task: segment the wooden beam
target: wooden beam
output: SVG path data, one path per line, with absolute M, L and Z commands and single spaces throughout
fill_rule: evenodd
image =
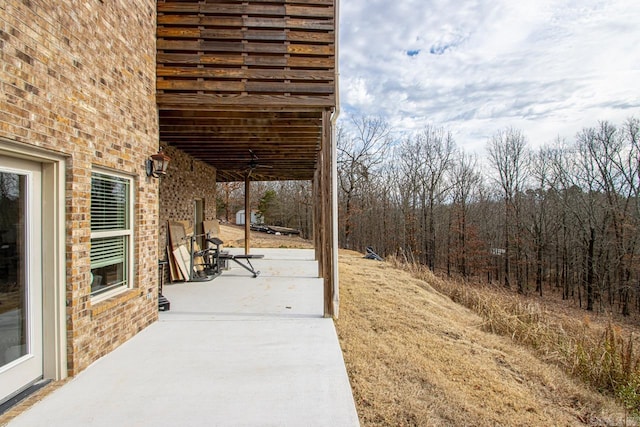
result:
M 292 67 L 295 69 L 316 68 L 328 70 L 333 70 L 335 63 L 335 58 L 320 56 L 315 57 L 301 56 L 272 55 L 253 53 L 244 55 L 240 52 L 190 53 L 167 53 L 162 51 L 157 53 L 156 60 L 157 64 L 183 64 L 206 65 L 226 65 L 264 67 Z
M 281 30 L 261 29 L 223 28 L 201 28 L 200 26 L 168 27 L 159 26 L 157 30 L 157 38 L 178 39 L 182 38 L 187 39 L 222 40 L 272 41 L 306 42 L 321 43 L 335 43 L 335 36 L 331 31 L 321 32 L 312 32 L 297 30 L 293 30 L 285 32 Z
M 333 271 L 337 266 L 333 265 L 333 230 L 332 226 L 333 222 L 332 195 L 332 146 L 330 112 L 327 109 L 323 114 L 323 122 L 322 145 L 320 156 L 320 163 L 319 167 L 320 173 L 320 223 L 322 240 L 321 245 L 322 276 L 324 280 L 324 315 L 327 317 L 334 317 L 334 292 Z
M 321 161 L 321 154 L 320 153 L 317 163 L 314 174 L 312 185 L 312 192 L 313 208 L 312 212 L 313 218 L 312 225 L 313 223 L 313 235 L 315 254 L 315 259 L 318 263 L 318 277 L 324 278 L 324 265 L 322 261 L 322 251 L 323 243 L 321 231 L 322 231 L 321 222 L 321 197 L 320 184 L 321 178 L 320 167 Z
M 256 42 L 228 41 L 193 39 L 159 39 L 157 42 L 157 49 L 165 51 L 186 51 L 219 52 L 256 53 L 277 54 L 308 55 L 329 56 L 335 54 L 335 49 L 333 44 L 318 45 L 312 44 L 293 43 L 287 44 L 283 42 L 277 43 Z
M 156 72 L 157 76 L 165 78 L 170 77 L 179 77 L 227 79 L 245 79 L 268 80 L 323 81 L 333 82 L 335 77 L 335 73 L 331 71 L 313 70 L 287 70 L 255 69 L 246 69 L 217 67 L 215 66 L 205 66 L 197 68 L 193 66 L 158 66 Z
M 230 126 L 225 126 L 222 124 L 217 126 L 207 125 L 203 122 L 196 124 L 187 126 L 180 124 L 175 124 L 168 120 L 165 120 L 163 125 L 160 126 L 160 132 L 166 134 L 203 134 L 228 135 L 267 136 L 280 134 L 289 137 L 319 137 L 322 128 L 314 127 L 306 127 L 298 126 L 294 127 L 284 126 L 278 126 L 271 123 L 268 127 Z
M 320 126 L 322 125 L 322 108 L 315 108 L 304 110 L 280 110 L 272 109 L 250 110 L 239 109 L 235 110 L 225 108 L 221 109 L 211 108 L 210 109 L 188 110 L 166 110 L 160 109 L 159 114 L 161 119 L 169 118 L 190 119 L 208 119 L 259 120 L 308 120 L 312 121 Z
M 158 26 L 169 25 L 215 27 L 242 28 L 255 29 L 259 28 L 317 31 L 335 31 L 335 24 L 333 19 L 293 18 L 278 17 L 274 18 L 270 17 L 251 17 L 231 16 L 201 15 L 165 14 L 157 16 L 157 22 Z
M 308 107 L 323 107 L 332 108 L 335 104 L 335 94 L 327 95 L 308 96 L 300 95 L 282 95 L 232 94 L 224 95 L 212 93 L 208 94 L 182 93 L 177 94 L 169 93 L 158 93 L 156 97 L 159 108 L 166 109 L 199 108 L 207 109 L 216 106 L 228 106 L 241 105 L 246 108 L 266 108 L 281 107 L 288 108 L 297 106 Z
M 245 243 L 244 247 L 246 256 L 250 251 L 250 236 L 251 232 L 250 227 L 251 218 L 250 201 L 250 190 L 251 186 L 250 177 L 250 173 L 246 171 L 245 176 Z

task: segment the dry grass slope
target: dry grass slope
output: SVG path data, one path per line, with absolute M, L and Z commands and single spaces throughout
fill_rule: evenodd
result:
M 366 260 L 358 253 L 342 252 L 340 258 L 341 316 L 336 323 L 362 426 L 537 426 L 624 425 L 624 412 L 614 402 L 574 382 L 557 367 L 544 363 L 530 352 L 506 339 L 483 330 L 481 318 L 433 289 L 429 284 L 385 263 Z

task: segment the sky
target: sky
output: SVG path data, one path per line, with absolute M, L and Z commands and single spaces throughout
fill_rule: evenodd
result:
M 601 119 L 620 125 L 631 116 L 640 118 L 640 0 L 340 0 L 339 56 L 341 121 L 353 116 L 378 116 L 387 120 L 397 135 L 430 125 L 446 128 L 453 133 L 457 145 L 467 151 L 481 151 L 495 132 L 511 127 L 522 131 L 532 148 L 551 143 L 559 136 L 571 141 L 582 128 L 596 126 Z

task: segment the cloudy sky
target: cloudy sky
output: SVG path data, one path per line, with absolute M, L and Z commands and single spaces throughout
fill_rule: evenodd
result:
M 640 0 L 341 0 L 340 5 L 340 100 L 343 119 L 353 115 L 371 115 L 384 117 L 398 132 L 418 129 L 427 124 L 446 127 L 452 131 L 459 146 L 472 151 L 483 150 L 488 139 L 498 130 L 510 126 L 522 130 L 532 147 L 551 142 L 558 136 L 570 139 L 582 128 L 597 125 L 598 120 L 608 120 L 618 124 L 631 116 L 640 117 Z

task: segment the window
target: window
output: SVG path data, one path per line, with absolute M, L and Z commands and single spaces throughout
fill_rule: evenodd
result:
M 118 288 L 126 288 L 130 287 L 131 273 L 130 268 L 133 264 L 131 257 L 133 240 L 132 217 L 132 179 L 105 173 L 93 172 L 91 186 L 91 250 L 90 254 L 91 262 L 91 295 L 99 295 Z

